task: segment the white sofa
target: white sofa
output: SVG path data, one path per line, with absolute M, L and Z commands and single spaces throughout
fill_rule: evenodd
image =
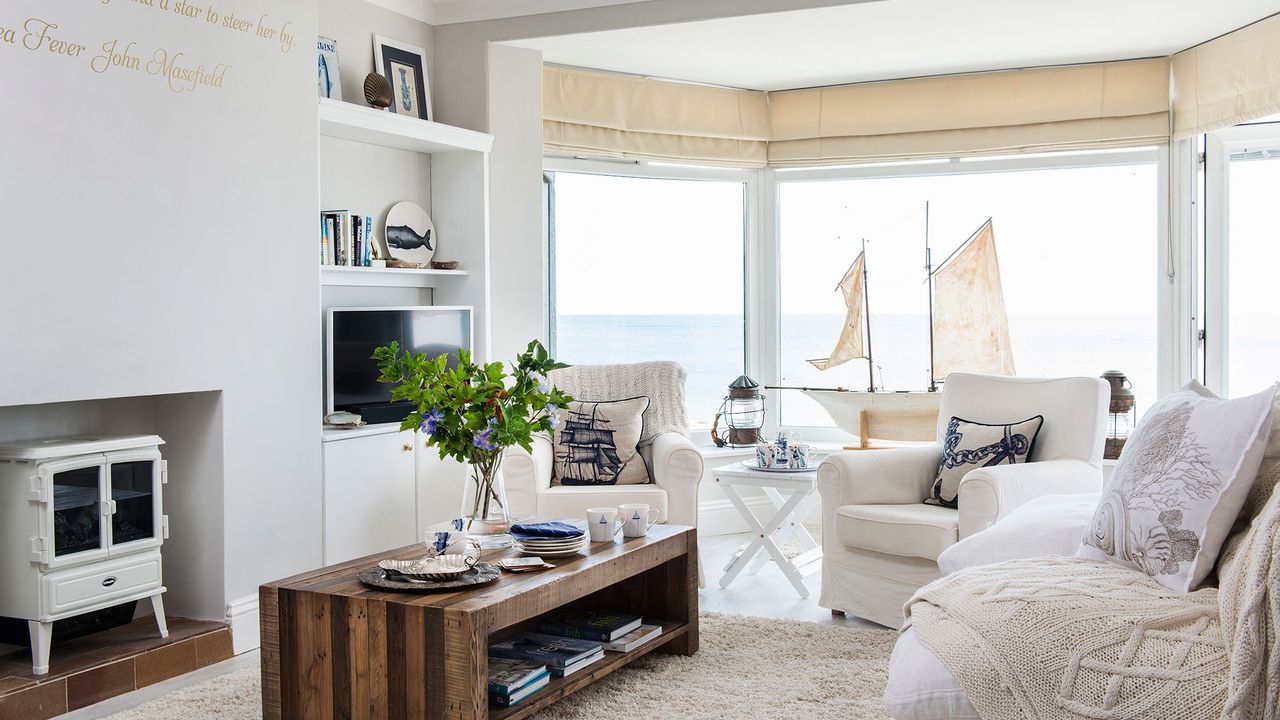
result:
M 818 481 L 822 502 L 822 582 L 819 604 L 834 611 L 849 613 L 895 629 L 902 625 L 902 607 L 916 590 L 939 577 L 938 555 L 958 541 L 988 527 L 1028 500 L 1042 495 L 1096 492 L 1102 485 L 1101 465 L 1108 397 L 1106 382 L 1090 377 L 1038 379 L 952 373 L 944 386 L 937 426 L 937 444 L 916 447 L 840 452 L 826 458 L 819 467 Z M 961 480 L 957 510 L 925 504 L 941 457 L 941 442 L 951 417 L 992 424 L 1016 422 L 1038 415 L 1045 417 L 1027 463 L 981 468 L 970 472 Z

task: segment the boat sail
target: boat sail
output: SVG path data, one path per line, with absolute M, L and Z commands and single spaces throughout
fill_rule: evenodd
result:
M 877 392 L 873 378 L 867 392 L 837 388 L 779 387 L 775 389 L 799 389 L 819 403 L 842 430 L 862 438 L 862 447 L 868 447 L 869 433 L 880 441 L 933 441 L 940 398 L 936 385 L 954 371 L 1012 375 L 1015 371 L 992 222 L 990 218 L 935 269 L 928 240 L 928 207 L 926 203 L 926 269 L 930 298 L 930 383 L 925 391 Z M 866 358 L 871 368 L 871 332 L 864 242 L 864 248 L 838 285 L 846 304 L 846 318 L 834 350 L 828 358 L 808 361 L 820 370 L 827 370 L 854 359 Z M 868 417 L 880 415 L 881 420 L 872 427 Z
M 827 358 L 807 360 L 819 370 L 826 370 L 854 359 L 865 358 L 869 359 L 869 349 L 864 341 L 863 329 L 866 316 L 865 275 L 865 249 L 857 257 L 837 286 L 843 294 L 847 308 L 845 321 L 835 347 Z
M 1014 376 L 1015 370 L 992 222 L 989 218 L 978 231 L 933 273 L 932 332 L 934 346 L 931 367 L 934 380 L 943 379 L 953 371 L 962 371 Z

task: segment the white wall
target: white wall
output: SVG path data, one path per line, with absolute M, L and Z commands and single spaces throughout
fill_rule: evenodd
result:
M 4 352 L 0 352 L 0 406 L 220 389 L 225 490 L 221 498 L 225 526 L 223 596 L 217 602 L 254 593 L 259 582 L 304 570 L 319 561 L 319 453 L 316 420 L 321 384 L 319 363 L 312 360 L 319 342 L 316 246 L 315 4 L 301 0 L 221 0 L 216 9 L 279 29 L 286 21 L 295 46 L 283 53 L 280 44 L 174 13 L 131 1 L 53 4 L 36 0 L 9 0 L 0 7 L 0 27 L 18 28 L 17 43 L 0 43 L 0 82 L 9 100 L 0 121 L 4 173 L 0 173 L 0 210 L 21 230 L 5 233 L 0 271 L 0 299 L 6 308 Z M 144 68 L 158 48 L 182 55 L 182 64 L 228 65 L 221 87 L 174 92 Z M 87 46 L 79 58 L 23 48 L 22 27 L 30 17 L 56 22 L 55 36 Z M 140 69 L 91 70 L 91 59 L 116 37 L 140 59 Z
M 545 339 L 544 283 L 547 276 L 542 227 L 542 55 L 540 51 L 495 44 L 488 49 L 488 129 L 495 137 L 490 166 L 490 194 L 495 201 L 490 212 L 492 310 L 491 359 L 508 362 L 534 338 Z

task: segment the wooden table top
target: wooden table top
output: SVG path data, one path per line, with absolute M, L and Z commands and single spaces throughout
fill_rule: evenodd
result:
M 418 593 L 383 590 L 363 585 L 357 578 L 359 572 L 387 558 L 408 559 L 422 556 L 425 551 L 421 544 L 415 544 L 304 573 L 262 585 L 267 588 L 344 597 L 368 599 L 404 605 L 439 608 L 459 612 L 480 612 L 519 597 L 551 590 L 558 586 L 577 585 L 589 575 L 600 586 L 686 553 L 690 546 L 696 547 L 696 529 L 687 526 L 654 524 L 646 536 L 638 538 L 617 538 L 610 542 L 592 543 L 580 553 L 570 557 L 545 559 L 556 568 L 533 572 L 513 573 L 504 570 L 497 582 L 452 592 L 434 592 Z M 491 563 L 503 558 L 521 556 L 513 547 L 483 551 L 481 560 Z

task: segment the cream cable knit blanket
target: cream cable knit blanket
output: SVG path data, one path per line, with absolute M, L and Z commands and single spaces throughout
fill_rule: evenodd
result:
M 1260 503 L 1280 476 L 1280 467 L 1261 479 L 1242 517 L 1246 524 L 1255 509 L 1260 511 L 1231 538 L 1218 565 L 1222 589 L 1206 588 L 1187 594 L 1174 593 L 1140 573 L 1103 562 L 1067 557 L 1036 558 L 970 568 L 923 587 L 907 605 L 908 624 L 953 672 L 983 720 L 1123 720 L 1145 718 L 1165 720 L 1280 720 L 1280 493 Z
M 579 365 L 553 371 L 549 375 L 549 381 L 579 401 L 600 401 L 621 400 L 641 396 L 649 397 L 650 403 L 643 415 L 643 427 L 639 445 L 647 444 L 657 436 L 666 432 L 677 432 L 688 436 L 688 424 L 685 405 L 685 391 L 686 371 L 677 363 L 670 361 L 654 361 L 630 364 L 602 365 Z

